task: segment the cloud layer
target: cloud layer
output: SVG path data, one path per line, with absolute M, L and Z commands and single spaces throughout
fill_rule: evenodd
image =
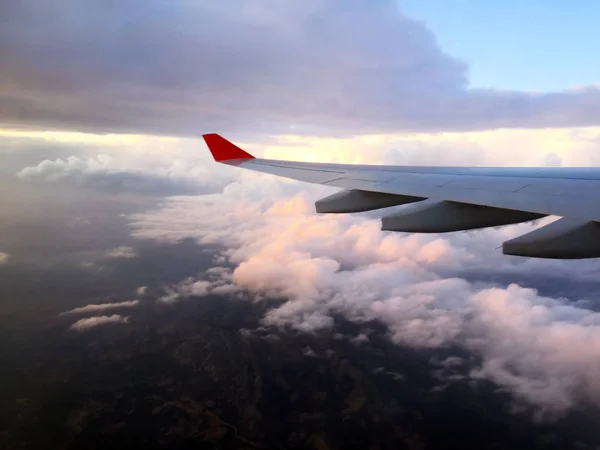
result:
M 204 167 L 183 161 L 171 161 L 167 167 L 157 167 L 141 168 L 133 164 L 129 166 L 122 166 L 122 158 L 117 158 L 104 154 L 100 154 L 86 159 L 75 156 L 71 156 L 65 159 L 45 160 L 34 166 L 27 167 L 18 172 L 18 176 L 25 180 L 81 186 L 110 193 L 132 192 L 143 195 L 154 195 L 162 196 L 207 193 L 209 184 L 205 182 L 208 175 Z
M 492 380 L 512 394 L 516 400 L 536 407 L 541 418 L 558 414 L 588 399 L 600 405 L 600 384 L 596 381 L 600 366 L 600 315 L 589 308 L 583 299 L 548 298 L 514 284 L 497 287 L 491 280 L 496 276 L 540 276 L 546 274 L 589 282 L 597 277 L 598 269 L 589 261 L 550 261 L 505 257 L 495 248 L 504 240 L 532 229 L 537 225 L 527 224 L 449 235 L 406 235 L 380 232 L 378 221 L 363 215 L 315 216 L 310 205 L 315 191 L 295 184 L 264 177 L 261 183 L 249 184 L 244 194 L 255 199 L 249 203 L 233 185 L 221 196 L 173 197 L 158 211 L 132 217 L 135 236 L 173 242 L 192 236 L 201 244 L 223 247 L 224 262 L 199 278 L 192 277 L 173 287 L 162 300 L 173 303 L 182 297 L 227 294 L 258 301 L 286 299 L 283 303 L 274 303 L 263 319 L 263 325 L 311 332 L 332 326 L 335 314 L 356 322 L 376 320 L 386 325 L 391 338 L 399 344 L 420 348 L 437 348 L 458 345 L 476 354 L 482 362 L 471 374 L 471 378 Z M 487 273 L 488 282 L 470 280 L 469 272 Z M 286 198 L 285 189 L 301 192 Z
M 170 2 L 125 0 L 108 4 L 95 0 L 84 4 L 71 0 L 44 5 L 28 0 L 2 6 L 0 17 L 0 53 L 4 56 L 0 76 L 0 123 L 22 126 L 36 125 L 66 129 L 115 130 L 174 135 L 195 135 L 208 131 L 267 133 L 366 133 L 399 130 L 423 131 L 488 129 L 506 127 L 558 127 L 600 124 L 600 88 L 593 86 L 548 93 L 469 89 L 467 65 L 443 52 L 426 26 L 403 15 L 394 0 L 314 0 L 293 3 L 267 2 L 251 3 L 234 0 L 224 2 L 175 0 Z

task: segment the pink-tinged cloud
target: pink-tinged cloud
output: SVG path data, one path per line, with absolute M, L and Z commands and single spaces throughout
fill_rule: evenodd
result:
M 84 314 L 95 313 L 110 310 L 136 307 L 140 304 L 140 300 L 132 300 L 130 301 L 116 302 L 112 303 L 96 304 L 90 304 L 80 307 L 61 313 L 61 315 L 72 314 Z
M 129 322 L 130 318 L 121 316 L 116 314 L 109 316 L 101 316 L 81 319 L 72 324 L 70 328 L 76 331 L 84 331 L 101 326 L 112 324 L 125 324 Z
M 469 281 L 469 273 L 482 271 L 491 276 L 566 276 L 586 282 L 596 279 L 597 271 L 590 262 L 543 261 L 506 257 L 494 249 L 504 240 L 536 226 L 528 224 L 447 235 L 411 235 L 381 232 L 379 222 L 366 215 L 315 215 L 311 211 L 309 188 L 302 194 L 273 202 L 273 191 L 285 190 L 286 184 L 273 181 L 261 187 L 260 183 L 252 185 L 254 200 L 234 189 L 221 196 L 185 197 L 172 198 L 156 211 L 131 216 L 135 236 L 172 242 L 191 237 L 200 243 L 221 246 L 223 258 L 233 267 L 231 271 L 221 265 L 198 278 L 193 277 L 172 288 L 170 300 L 216 292 L 223 285 L 224 292 L 251 293 L 253 301 L 275 298 L 288 300 L 271 307 L 263 318 L 264 326 L 291 328 L 304 332 L 312 332 L 333 326 L 333 317 L 338 314 L 356 322 L 376 320 L 386 325 L 391 339 L 400 345 L 422 348 L 460 346 L 478 355 L 482 364 L 472 371 L 471 378 L 492 380 L 512 394 L 516 400 L 536 407 L 540 416 L 549 417 L 558 414 L 587 399 L 600 405 L 600 383 L 598 378 L 600 347 L 595 342 L 600 334 L 599 314 L 569 300 L 548 298 L 516 285 L 495 288 L 489 283 Z

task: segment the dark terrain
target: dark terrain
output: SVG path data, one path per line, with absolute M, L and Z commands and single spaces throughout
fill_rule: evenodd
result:
M 169 306 L 156 301 L 166 287 L 213 267 L 216 251 L 188 239 L 175 244 L 160 244 L 131 238 L 125 214 L 147 207 L 146 203 L 124 197 L 100 199 L 86 191 L 61 195 L 48 198 L 38 193 L 7 196 L 0 204 L 0 248 L 11 255 L 11 263 L 0 266 L 0 449 L 105 449 L 126 448 L 213 449 L 561 449 L 597 449 L 600 441 L 598 409 L 576 410 L 555 422 L 535 423 L 532 411 L 491 383 L 475 382 L 467 376 L 478 360 L 460 349 L 431 350 L 403 348 L 390 342 L 383 327 L 375 323 L 353 324 L 338 319 L 333 330 L 314 335 L 282 330 L 260 330 L 260 321 L 269 305 L 225 297 L 191 298 Z M 81 332 L 68 329 L 80 316 L 59 314 L 83 304 L 130 301 L 138 286 L 150 286 L 138 307 L 101 313 L 132 316 L 129 324 L 107 325 Z M 106 250 L 123 245 L 134 247 L 137 257 L 130 259 L 98 259 Z M 85 226 L 70 226 L 74 216 L 88 219 Z M 536 286 L 542 292 L 551 285 L 542 279 Z M 362 333 L 369 337 L 361 343 L 351 341 Z M 93 267 L 81 266 L 92 257 Z M 559 289 L 571 290 L 573 282 Z
M 42 329 L 10 329 L 3 332 L 0 408 L 0 446 L 7 449 L 52 448 L 142 448 L 205 449 L 302 448 L 329 449 L 534 449 L 596 448 L 591 445 L 598 442 L 597 413 L 580 411 L 554 423 L 535 424 L 529 412 L 511 413 L 512 400 L 489 384 L 475 384 L 461 378 L 475 361 L 452 348 L 445 353 L 406 349 L 391 344 L 378 324 L 355 325 L 339 320 L 335 332 L 313 335 L 257 330 L 262 306 L 220 298 L 190 299 L 175 306 L 157 305 L 149 295 L 127 325 L 109 325 L 84 332 L 67 330 L 74 317 L 55 317 Z M 358 344 L 347 339 L 365 330 L 371 335 L 369 341 Z M 443 367 L 441 362 L 451 355 L 465 358 L 454 367 Z

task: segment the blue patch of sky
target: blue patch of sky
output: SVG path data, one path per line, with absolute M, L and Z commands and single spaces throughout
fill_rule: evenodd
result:
M 551 91 L 600 82 L 600 0 L 579 0 L 571 2 L 559 0 L 398 0 L 401 10 L 408 16 L 423 22 L 435 35 L 443 51 L 464 61 L 469 65 L 469 78 L 472 87 L 490 87 L 504 89 Z

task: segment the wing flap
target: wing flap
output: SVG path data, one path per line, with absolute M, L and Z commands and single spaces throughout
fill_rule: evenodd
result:
M 566 218 L 562 218 L 543 227 L 521 236 L 503 243 L 503 253 L 509 255 L 556 259 L 572 259 L 595 258 L 600 257 L 600 224 L 593 222 L 587 222 Z
M 344 213 L 361 212 L 384 208 L 422 201 L 423 198 L 399 195 L 357 190 L 345 190 L 319 200 L 315 204 L 315 208 L 318 213 Z
M 382 218 L 382 230 L 418 233 L 442 233 L 482 228 L 512 224 L 530 221 L 542 218 L 544 216 L 539 214 L 499 208 L 447 201 L 436 201 L 428 200 L 408 207 L 397 213 L 388 215 Z

